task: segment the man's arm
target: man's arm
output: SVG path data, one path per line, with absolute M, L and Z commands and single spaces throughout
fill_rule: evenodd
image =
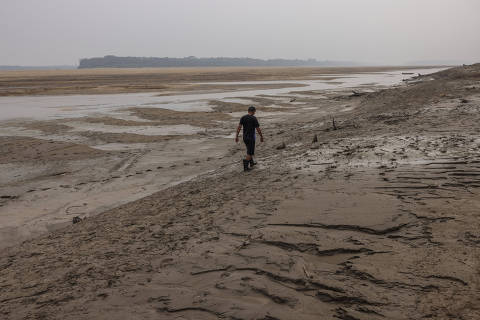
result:
M 235 142 L 238 142 L 239 139 L 238 138 L 240 132 L 242 127 L 242 124 L 239 124 L 237 128 L 235 139 Z
M 262 132 L 260 128 L 261 127 L 257 127 L 256 129 L 258 133 L 259 134 L 261 139 L 259 140 L 262 142 L 264 142 L 264 140 Z

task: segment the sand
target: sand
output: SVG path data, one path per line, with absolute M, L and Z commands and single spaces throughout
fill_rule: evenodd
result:
M 231 81 L 289 80 L 303 79 L 311 77 L 317 74 L 327 74 L 370 72 L 379 72 L 392 70 L 411 69 L 417 67 L 389 67 L 313 68 L 278 67 L 264 68 L 231 67 L 216 67 L 212 68 L 144 68 L 122 69 L 109 68 L 72 70 L 0 71 L 0 96 L 37 95 L 84 94 L 102 94 L 144 92 L 158 92 L 166 94 L 185 91 L 229 89 L 233 86 L 223 85 L 209 85 L 208 82 Z M 242 85 L 238 84 L 234 87 L 251 88 L 258 88 L 262 85 Z
M 0 314 L 6 319 L 352 319 L 480 319 L 478 300 L 480 292 L 480 236 L 479 232 L 480 184 L 480 64 L 441 72 L 433 76 L 420 77 L 416 83 L 354 96 L 346 92 L 334 92 L 321 99 L 312 96 L 304 106 L 292 105 L 288 115 L 260 119 L 267 141 L 258 147 L 257 166 L 251 173 L 242 173 L 239 162 L 243 149 L 228 138 L 214 138 L 231 124 L 226 120 L 211 137 L 219 147 L 218 156 L 206 161 L 214 152 L 200 153 L 192 147 L 204 144 L 187 137 L 184 150 L 199 155 L 194 172 L 208 171 L 187 181 L 98 214 L 82 216 L 82 208 L 70 208 L 84 220 L 2 250 L 0 254 Z M 89 174 L 100 177 L 109 160 L 114 168 L 119 156 L 129 156 L 124 165 L 135 167 L 133 154 L 76 147 L 80 155 L 92 151 L 91 163 L 100 158 L 105 164 Z M 154 174 L 152 169 L 138 174 L 149 178 Z M 39 147 L 40 157 L 53 151 Z M 179 150 L 172 149 L 170 154 L 179 156 Z M 18 167 L 18 159 L 8 161 Z M 338 130 L 332 127 L 333 116 Z M 287 148 L 277 149 L 284 142 Z M 1 197 L 6 201 L 19 200 Z

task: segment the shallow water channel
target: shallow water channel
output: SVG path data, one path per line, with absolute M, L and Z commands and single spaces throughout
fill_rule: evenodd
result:
M 82 117 L 86 116 L 111 114 L 120 109 L 131 107 L 154 107 L 182 111 L 210 111 L 209 101 L 216 100 L 249 104 L 253 101 L 247 99 L 260 95 L 277 96 L 296 95 L 296 92 L 318 90 L 330 90 L 360 87 L 364 85 L 380 85 L 387 86 L 401 83 L 403 79 L 412 77 L 401 72 L 410 72 L 428 74 L 442 70 L 432 68 L 430 69 L 419 69 L 384 72 L 349 74 L 345 74 L 331 75 L 316 75 L 314 80 L 268 81 L 224 82 L 209 82 L 203 84 L 218 85 L 285 85 L 281 88 L 268 89 L 240 90 L 236 89 L 225 92 L 184 94 L 180 93 L 175 95 L 163 96 L 151 92 L 145 93 L 136 93 L 89 95 L 37 96 L 0 97 L 0 120 L 27 119 L 41 120 Z

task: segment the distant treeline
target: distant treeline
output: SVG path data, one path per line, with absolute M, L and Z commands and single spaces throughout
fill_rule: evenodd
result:
M 120 57 L 109 55 L 104 57 L 88 58 L 80 60 L 79 69 L 84 68 L 131 68 L 154 67 L 237 67 L 259 67 L 282 66 L 338 66 L 355 65 L 352 63 L 344 63 L 329 61 L 318 61 L 314 59 L 302 60 L 297 59 L 293 60 L 285 59 L 272 59 L 266 60 L 250 58 L 229 58 L 225 57 L 207 58 L 198 58 L 193 56 L 182 58 L 172 58 L 166 57 L 162 58 L 150 57 Z

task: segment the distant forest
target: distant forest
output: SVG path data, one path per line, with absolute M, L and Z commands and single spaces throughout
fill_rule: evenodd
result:
M 198 58 L 193 56 L 182 58 L 172 58 L 166 57 L 162 58 L 150 57 L 120 57 L 109 55 L 103 57 L 89 58 L 81 59 L 78 68 L 131 68 L 154 67 L 237 67 L 253 67 L 288 66 L 305 66 L 312 67 L 316 66 L 320 67 L 325 66 L 350 66 L 354 63 L 327 61 L 320 61 L 313 59 L 304 60 L 274 59 L 265 60 L 250 58 L 229 58 L 225 57 L 207 58 Z

